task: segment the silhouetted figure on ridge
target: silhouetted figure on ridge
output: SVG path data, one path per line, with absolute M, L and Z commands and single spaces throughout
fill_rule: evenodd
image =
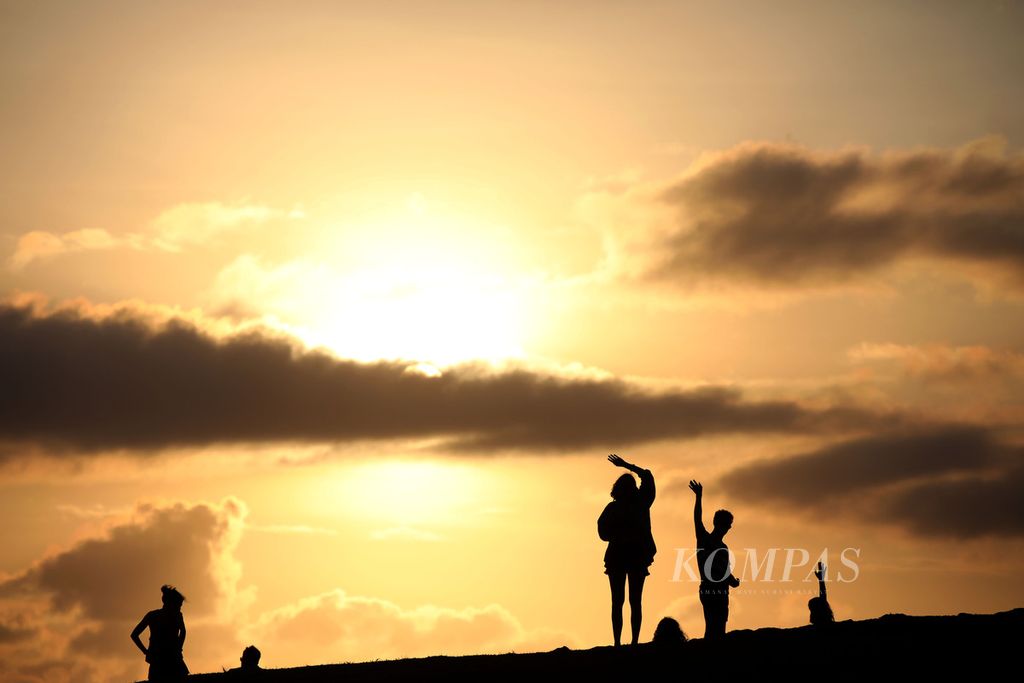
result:
M 825 568 L 823 564 L 819 562 L 815 571 L 815 575 L 818 579 L 819 593 L 817 597 L 811 598 L 808 602 L 808 606 L 810 614 L 810 624 L 817 626 L 822 626 L 834 623 L 834 617 L 832 609 L 827 600 L 826 587 L 824 579 L 825 572 Z
M 722 539 L 732 526 L 733 516 L 729 511 L 722 509 L 715 512 L 713 519 L 713 530 L 709 533 L 702 522 L 702 502 L 703 486 L 692 479 L 688 485 L 695 495 L 694 518 L 697 552 L 697 561 L 701 579 L 699 593 L 706 624 L 705 639 L 714 639 L 724 635 L 728 618 L 729 588 L 740 586 L 739 580 L 732 575 L 728 548 Z
M 653 656 L 649 660 L 649 665 L 654 671 L 667 672 L 677 669 L 680 663 L 680 659 L 685 647 L 686 637 L 677 620 L 671 617 L 663 617 L 655 629 L 652 641 Z M 646 678 L 639 671 L 636 679 Z
M 259 665 L 261 654 L 260 650 L 253 645 L 249 645 L 244 649 L 240 658 L 240 667 L 226 672 L 230 680 L 247 681 L 261 680 L 264 670 Z
M 181 608 L 185 598 L 177 589 L 169 585 L 161 587 L 163 605 L 161 609 L 151 611 L 146 614 L 131 633 L 131 639 L 145 656 L 149 666 L 148 680 L 152 682 L 175 682 L 183 680 L 189 673 L 182 654 L 186 633 Z M 147 627 L 150 631 L 148 648 L 144 646 L 139 637 Z
M 658 624 L 655 630 L 652 641 L 657 647 L 669 647 L 681 645 L 686 642 L 687 638 L 680 625 L 676 619 L 669 617 L 664 617 Z
M 243 671 L 256 671 L 260 670 L 259 662 L 261 657 L 261 652 L 253 645 L 249 645 L 244 649 L 240 658 L 240 669 Z
M 611 490 L 612 501 L 605 508 L 598 520 L 599 537 L 609 543 L 604 557 L 605 571 L 609 578 L 612 603 L 612 621 L 614 645 L 620 645 L 623 622 L 622 611 L 625 598 L 626 581 L 628 576 L 629 596 L 631 616 L 632 644 L 638 644 L 642 620 L 642 594 L 644 582 L 657 549 L 651 532 L 650 509 L 655 498 L 655 480 L 650 471 L 629 463 L 613 453 L 607 459 L 614 465 L 628 469 L 640 477 L 639 489 L 632 475 L 624 474 L 617 479 Z

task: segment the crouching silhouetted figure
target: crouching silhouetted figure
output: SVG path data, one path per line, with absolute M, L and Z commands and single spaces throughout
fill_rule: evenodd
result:
M 809 599 L 808 606 L 810 615 L 809 619 L 811 624 L 815 626 L 823 626 L 831 624 L 835 621 L 832 609 L 828 602 L 824 578 L 825 574 L 825 568 L 823 564 L 819 562 L 815 571 L 815 575 L 818 579 L 819 591 L 819 596 Z
M 131 633 L 131 639 L 145 656 L 149 666 L 148 681 L 155 683 L 176 683 L 183 680 L 189 672 L 183 658 L 183 650 L 186 634 L 181 608 L 185 598 L 177 589 L 169 585 L 161 587 L 163 605 L 161 609 L 148 612 Z M 148 648 L 143 645 L 139 637 L 147 627 L 150 631 Z

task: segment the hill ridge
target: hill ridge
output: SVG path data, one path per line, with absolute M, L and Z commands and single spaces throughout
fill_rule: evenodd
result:
M 998 613 L 914 616 L 894 613 L 870 619 L 840 621 L 825 629 L 808 626 L 786 628 L 772 627 L 732 631 L 720 642 L 694 639 L 681 646 L 665 648 L 648 643 L 625 647 L 599 646 L 579 651 L 563 647 L 546 652 L 426 656 L 428 657 L 327 664 L 264 670 L 254 677 L 235 671 L 193 675 L 188 680 L 206 683 L 257 680 L 268 683 L 314 683 L 405 680 L 430 681 L 521 681 L 532 676 L 563 676 L 581 680 L 634 680 L 669 675 L 710 680 L 790 680 L 827 675 L 829 680 L 890 680 L 930 676 L 944 681 L 957 673 L 975 679 L 983 673 L 1006 671 L 1017 663 L 1016 649 L 1024 632 L 1024 607 Z

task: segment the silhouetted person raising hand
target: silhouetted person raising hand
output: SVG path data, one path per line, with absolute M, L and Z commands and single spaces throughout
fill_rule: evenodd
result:
M 148 612 L 131 633 L 131 638 L 145 656 L 149 666 L 148 680 L 152 682 L 175 682 L 183 680 L 188 673 L 182 654 L 186 633 L 181 607 L 185 599 L 183 595 L 172 586 L 166 585 L 161 588 L 163 604 L 163 608 Z M 145 647 L 138 636 L 148 627 L 150 631 L 149 648 Z
M 706 625 L 705 638 L 710 639 L 724 636 L 728 617 L 729 587 L 739 587 L 740 583 L 732 574 L 728 548 L 722 539 L 732 526 L 733 516 L 728 510 L 720 509 L 714 514 L 712 532 L 707 531 L 702 520 L 702 504 L 703 486 L 692 479 L 688 485 L 695 495 L 694 518 L 697 551 L 696 555 L 701 578 L 699 593 Z
M 632 644 L 638 643 L 642 620 L 642 594 L 644 582 L 657 549 L 651 532 L 650 509 L 655 498 L 655 480 L 650 471 L 629 463 L 613 453 L 607 457 L 611 463 L 636 473 L 641 481 L 638 489 L 632 474 L 623 474 L 615 482 L 611 491 L 612 500 L 603 511 L 598 521 L 599 537 L 609 543 L 604 558 L 605 572 L 608 576 L 611 590 L 614 645 L 621 645 L 622 615 L 627 576 L 631 614 Z
M 826 586 L 824 581 L 825 571 L 825 567 L 820 561 L 814 573 L 818 580 L 819 590 L 819 596 L 812 598 L 808 601 L 808 606 L 810 614 L 810 624 L 817 626 L 823 626 L 834 622 L 834 617 L 832 609 L 827 600 Z

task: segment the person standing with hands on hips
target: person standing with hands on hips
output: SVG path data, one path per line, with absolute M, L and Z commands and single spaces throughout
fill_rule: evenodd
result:
M 185 598 L 177 589 L 168 584 L 161 587 L 163 607 L 159 609 L 148 612 L 131 632 L 130 638 L 145 656 L 149 666 L 148 680 L 152 683 L 177 683 L 184 680 L 189 672 L 182 655 L 186 631 L 181 609 Z M 149 648 L 143 645 L 140 636 L 147 627 L 150 631 Z
M 612 501 L 608 503 L 598 520 L 599 537 L 609 543 L 604 556 L 605 572 L 609 576 L 612 604 L 612 621 L 614 644 L 620 646 L 626 583 L 628 577 L 631 616 L 632 644 L 638 643 L 642 620 L 642 593 L 645 580 L 656 553 L 656 547 L 651 530 L 650 510 L 655 498 L 655 480 L 650 471 L 629 463 L 613 453 L 607 460 L 638 475 L 640 482 L 639 489 L 632 474 L 622 474 L 615 482 L 611 490 Z

